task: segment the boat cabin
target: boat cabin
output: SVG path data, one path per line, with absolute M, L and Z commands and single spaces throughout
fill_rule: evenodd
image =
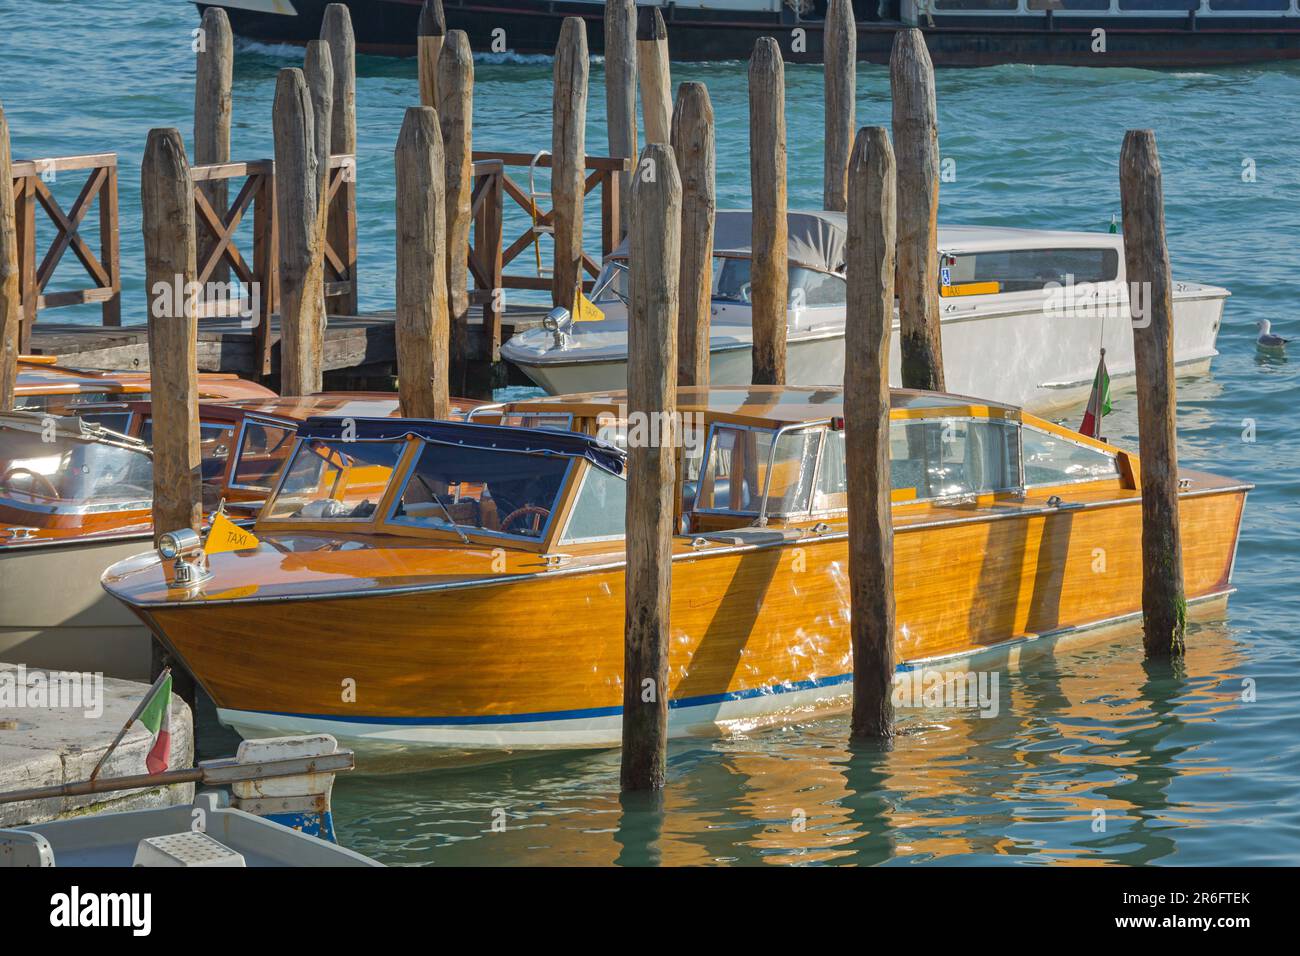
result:
M 86 405 L 78 416 L 56 417 L 47 412 L 17 411 L 0 415 L 0 543 L 107 533 L 134 533 L 149 529 L 152 505 L 152 415 L 149 401 Z M 349 393 L 343 394 L 199 405 L 203 513 L 208 514 L 222 502 L 233 519 L 251 519 L 258 513 L 291 449 L 300 422 L 314 414 L 337 414 L 345 417 L 391 415 L 398 413 L 397 397 L 388 393 Z M 476 403 L 462 402 L 457 414 Z
M 512 548 L 560 556 L 607 549 L 625 533 L 625 448 L 651 434 L 628 417 L 622 392 L 525 400 L 475 409 L 464 424 L 402 420 L 311 419 L 299 432 L 292 459 L 258 521 L 258 530 L 379 534 Z M 847 485 L 843 410 L 839 390 L 787 387 L 724 387 L 679 390 L 678 528 L 681 535 L 805 529 L 847 520 Z M 894 506 L 900 518 L 1015 504 L 1084 484 L 1099 492 L 1136 487 L 1137 466 L 1127 453 L 1009 407 L 948 395 L 894 389 L 891 414 L 891 474 Z

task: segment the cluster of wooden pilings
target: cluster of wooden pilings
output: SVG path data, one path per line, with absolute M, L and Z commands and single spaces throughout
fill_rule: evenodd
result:
M 630 222 L 629 413 L 664 423 L 658 439 L 629 449 L 622 786 L 627 790 L 661 790 L 665 780 L 677 387 L 707 387 L 716 151 L 711 100 L 702 83 L 683 83 L 672 97 L 667 32 L 658 8 L 636 9 L 632 0 L 606 0 L 606 99 L 613 172 L 605 224 Z M 933 68 L 920 31 L 899 31 L 890 65 L 893 139 L 883 126 L 855 130 L 855 25 L 849 0 L 832 0 L 826 22 L 824 203 L 848 218 L 845 412 L 849 483 L 849 531 L 854 738 L 889 742 L 893 732 L 894 622 L 890 478 L 888 353 L 895 306 L 899 315 L 903 386 L 943 389 L 936 250 L 939 161 Z M 402 408 L 409 416 L 442 417 L 460 372 L 471 195 L 473 62 L 464 33 L 445 30 L 439 3 L 427 1 L 420 22 L 419 105 L 409 107 L 396 140 L 398 373 Z M 331 230 L 347 229 L 323 212 L 330 155 L 355 151 L 353 46 L 346 6 L 331 4 L 321 39 L 308 46 L 304 68 L 283 70 L 277 82 L 275 117 L 283 391 L 294 395 L 319 389 L 319 336 L 325 320 L 324 250 Z M 1181 653 L 1184 608 L 1177 514 L 1171 288 L 1158 160 L 1151 131 L 1130 131 L 1120 158 L 1127 276 L 1148 289 L 1149 320 L 1135 325 L 1142 461 L 1145 644 L 1150 657 Z M 748 63 L 752 213 L 753 383 L 783 385 L 787 334 L 785 68 L 775 40 L 762 38 Z M 169 311 L 151 308 L 149 323 L 155 399 L 155 528 L 199 527 L 194 308 L 188 302 Z M 584 21 L 565 20 L 554 60 L 552 167 L 554 266 L 549 285 L 555 305 L 571 306 L 587 265 L 582 247 L 588 59 Z M 195 276 L 196 252 L 190 171 L 177 131 L 153 130 L 141 169 L 148 282 Z M 0 396 L 10 402 L 18 316 L 7 131 L 0 112 Z M 213 123 L 203 137 L 203 162 L 228 161 L 228 25 L 221 10 L 205 12 L 211 67 L 200 71 L 201 112 Z M 639 78 L 645 146 L 637 150 L 636 102 Z

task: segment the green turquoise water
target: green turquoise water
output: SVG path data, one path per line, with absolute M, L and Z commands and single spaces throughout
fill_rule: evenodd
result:
M 453 772 L 343 778 L 336 788 L 336 817 L 343 842 L 394 864 L 1071 862 L 1087 863 L 1270 864 L 1300 862 L 1297 625 L 1300 619 L 1300 435 L 1296 420 L 1299 360 L 1256 353 L 1254 321 L 1266 317 L 1280 334 L 1300 337 L 1297 309 L 1300 68 L 1266 66 L 1191 73 L 1016 67 L 938 73 L 941 154 L 956 161 L 956 181 L 942 185 L 944 222 L 1103 230 L 1119 210 L 1117 160 L 1125 128 L 1155 128 L 1163 167 L 1170 252 L 1175 276 L 1226 285 L 1232 292 L 1211 373 L 1179 384 L 1179 449 L 1183 463 L 1255 482 L 1243 524 L 1233 600 L 1225 618 L 1193 626 L 1185 665 L 1176 670 L 1142 663 L 1139 631 L 1130 628 L 1003 673 L 998 717 L 942 709 L 905 713 L 893 752 L 852 751 L 844 717 L 831 716 L 734 739 L 673 744 L 663 810 L 619 803 L 617 752 L 560 754 Z M 144 316 L 137 166 L 149 127 L 176 124 L 189 139 L 193 90 L 193 7 L 178 0 L 105 0 L 96 4 L 43 0 L 36 29 L 30 3 L 0 0 L 0 90 L 18 158 L 116 150 L 122 166 L 124 317 L 135 322 Z M 360 281 L 363 308 L 385 308 L 393 296 L 393 146 L 403 111 L 415 96 L 414 62 L 361 58 L 358 67 Z M 474 140 L 481 149 L 549 148 L 550 63 L 478 61 Z M 719 192 L 724 205 L 748 205 L 747 108 L 744 64 L 674 65 L 674 79 L 706 82 L 717 117 Z M 276 70 L 301 63 L 298 49 L 241 46 L 235 63 L 235 158 L 270 156 L 270 107 Z M 791 205 L 819 206 L 821 175 L 821 72 L 812 67 L 787 67 Z M 887 73 L 864 65 L 858 73 L 858 123 L 889 124 Z M 1137 443 L 1133 395 L 1119 392 L 1106 432 L 1121 445 Z M 604 151 L 603 77 L 593 64 L 588 150 Z M 205 725 L 204 748 L 224 750 L 230 738 Z M 65 176 L 55 193 L 69 202 L 81 183 Z M 95 322 L 95 312 L 63 312 Z M 73 282 L 71 262 L 58 275 Z

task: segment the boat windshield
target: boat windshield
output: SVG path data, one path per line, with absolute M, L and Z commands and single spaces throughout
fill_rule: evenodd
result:
M 371 520 L 405 448 L 405 440 L 379 441 L 333 441 L 314 439 L 301 442 L 295 452 L 281 484 L 266 513 L 272 519 L 332 520 Z
M 152 462 L 145 450 L 115 443 L 82 440 L 63 435 L 12 428 L 0 428 L 4 451 L 0 464 L 0 496 L 7 504 L 45 509 L 66 510 L 74 506 L 83 511 L 135 510 L 149 508 L 152 497 Z
M 563 456 L 534 454 L 468 446 L 428 443 L 423 447 L 395 505 L 391 520 L 403 524 L 537 539 L 545 536 L 571 462 Z

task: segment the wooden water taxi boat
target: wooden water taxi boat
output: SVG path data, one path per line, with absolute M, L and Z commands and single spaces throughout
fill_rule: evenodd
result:
M 150 676 L 151 642 L 147 630 L 97 585 L 104 568 L 152 546 L 151 406 L 147 401 L 84 407 L 81 416 L 51 419 L 48 412 L 23 411 L 0 415 L 0 659 L 46 668 L 99 671 L 114 677 L 145 680 Z M 210 515 L 223 500 L 228 517 L 248 522 L 257 514 L 291 448 L 297 426 L 311 415 L 382 416 L 397 413 L 397 397 L 388 393 L 329 393 L 303 398 L 273 398 L 223 404 L 202 404 L 199 411 L 204 515 Z
M 210 556 L 204 580 L 181 587 L 172 561 L 146 554 L 108 569 L 103 586 L 137 613 L 203 684 L 223 720 L 246 736 L 325 730 L 362 751 L 424 747 L 459 756 L 493 750 L 614 746 L 619 741 L 623 667 L 625 459 L 619 436 L 638 440 L 621 392 L 540 399 L 481 409 L 464 423 L 393 420 L 357 421 L 350 441 L 334 418 L 308 421 L 255 528 L 257 549 Z M 670 734 L 711 733 L 720 724 L 752 726 L 844 702 L 851 676 L 842 407 L 839 389 L 756 387 L 679 391 L 684 448 L 677 474 L 681 532 L 673 540 Z M 891 398 L 898 657 L 904 669 L 980 657 L 1140 614 L 1140 469 L 1137 456 L 1005 406 L 949 395 L 897 390 Z M 1187 595 L 1191 603 L 1226 601 L 1247 484 L 1184 470 L 1181 503 Z
M 114 401 L 148 401 L 150 389 L 150 375 L 145 372 L 99 371 L 64 367 L 40 356 L 21 356 L 18 361 L 18 374 L 15 390 L 15 409 L 48 412 L 54 414 L 71 414 L 82 406 Z M 275 393 L 262 385 L 225 373 L 198 373 L 199 400 L 213 402 L 276 397 Z
M 1132 383 L 1135 369 L 1122 236 L 1118 234 L 981 227 L 945 226 L 938 229 L 941 331 L 947 387 L 958 394 L 979 395 L 1042 414 L 1087 400 L 1101 348 L 1105 348 L 1113 388 Z M 847 228 L 844 212 L 794 210 L 788 214 L 787 382 L 798 385 L 837 385 L 843 382 Z M 626 241 L 610 254 L 592 292 L 603 319 L 521 331 L 502 345 L 501 355 L 552 395 L 626 387 L 629 246 Z M 748 210 L 716 213 L 710 329 L 710 382 L 721 385 L 748 384 L 752 374 L 752 314 L 750 290 L 752 215 Z M 1180 375 L 1204 373 L 1213 359 L 1228 290 L 1183 279 L 1173 285 L 1175 367 Z M 899 325 L 895 317 L 891 345 L 891 383 L 901 384 Z

